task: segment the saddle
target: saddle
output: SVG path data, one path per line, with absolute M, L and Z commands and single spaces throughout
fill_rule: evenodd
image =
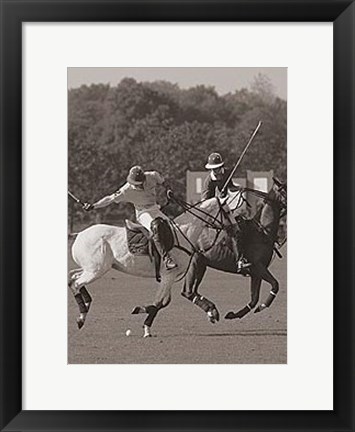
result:
M 149 256 L 151 261 L 154 263 L 156 279 L 159 283 L 161 279 L 160 276 L 160 270 L 161 258 L 149 231 L 142 225 L 131 221 L 127 219 L 125 221 L 125 226 L 127 237 L 128 250 L 132 255 L 141 256 Z

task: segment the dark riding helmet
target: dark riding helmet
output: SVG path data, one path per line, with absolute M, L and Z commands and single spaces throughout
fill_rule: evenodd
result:
M 214 153 L 209 154 L 207 163 L 205 166 L 206 169 L 215 169 L 223 166 L 224 164 L 222 157 L 219 153 L 214 152 Z
M 146 178 L 145 174 L 143 170 L 140 166 L 133 166 L 130 170 L 126 181 L 132 185 L 142 185 Z

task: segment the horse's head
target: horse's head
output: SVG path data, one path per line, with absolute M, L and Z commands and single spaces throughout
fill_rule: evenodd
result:
M 264 204 L 261 210 L 260 217 L 260 223 L 264 228 L 272 237 L 277 236 L 278 227 L 279 227 L 280 218 L 286 215 L 287 209 L 287 188 L 286 183 L 282 183 L 278 180 L 274 178 L 274 182 L 273 186 L 269 192 L 264 200 Z
M 287 209 L 287 182 L 283 183 L 279 180 L 277 178 L 273 177 L 273 186 L 269 193 L 269 196 L 270 200 L 273 200 L 279 204 L 281 212 L 282 211 L 286 211 Z

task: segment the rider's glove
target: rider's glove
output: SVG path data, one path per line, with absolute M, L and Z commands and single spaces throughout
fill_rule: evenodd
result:
M 94 209 L 94 208 L 93 204 L 88 203 L 84 203 L 83 208 L 86 211 L 90 211 Z

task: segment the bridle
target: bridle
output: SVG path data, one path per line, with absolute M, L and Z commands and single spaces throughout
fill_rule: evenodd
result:
M 183 210 L 183 213 L 188 213 L 192 215 L 204 223 L 204 224 L 212 229 L 218 230 L 222 230 L 227 229 L 223 222 L 223 216 L 224 214 L 228 220 L 227 212 L 224 209 L 224 204 L 222 204 L 219 198 L 214 196 L 217 200 L 219 206 L 219 210 L 213 218 L 207 211 L 198 207 L 204 200 L 198 202 L 194 204 L 191 204 L 174 196 L 170 198 L 170 199 L 180 206 Z M 221 216 L 221 220 L 219 220 L 219 216 Z M 212 221 L 209 220 L 212 218 Z
M 227 230 L 229 226 L 233 224 L 228 213 L 224 208 L 225 203 L 222 204 L 219 197 L 216 197 L 220 209 L 210 222 L 211 216 L 209 213 L 198 207 L 203 201 L 200 201 L 194 204 L 191 204 L 183 200 L 172 195 L 169 200 L 173 201 L 183 209 L 183 212 L 189 213 L 204 223 L 204 224 L 212 229 L 216 230 L 216 237 L 212 246 L 208 248 L 208 250 L 214 245 L 221 231 Z M 268 193 L 249 188 L 241 188 L 239 194 L 232 198 L 231 203 L 238 196 L 237 206 L 232 210 L 232 212 L 239 208 L 243 201 L 249 204 L 243 194 L 246 192 L 250 193 L 262 199 L 267 203 L 273 206 L 276 204 L 280 206 L 280 218 L 285 216 L 287 212 L 287 203 L 286 186 L 277 179 L 273 178 L 274 183 L 277 187 L 277 192 L 275 191 L 277 198 L 270 197 L 270 192 Z M 230 222 L 227 226 L 223 223 L 223 216 Z M 172 220 L 172 224 L 182 233 L 175 222 Z M 190 244 L 192 243 L 183 235 Z M 279 195 L 282 198 L 278 198 Z M 229 204 L 229 210 L 230 208 L 230 203 Z
M 192 215 L 204 223 L 206 227 L 208 227 L 216 231 L 215 237 L 213 241 L 207 249 L 202 250 L 196 249 L 196 248 L 182 231 L 176 222 L 173 220 L 170 221 L 175 230 L 179 231 L 180 233 L 191 246 L 194 253 L 205 253 L 211 249 L 216 243 L 218 238 L 223 230 L 227 230 L 230 225 L 225 225 L 223 222 L 223 216 L 232 224 L 226 210 L 218 197 L 216 197 L 219 207 L 217 214 L 213 217 L 207 212 L 205 210 L 198 207 L 203 201 L 200 201 L 194 204 L 191 204 L 181 199 L 171 195 L 170 200 L 175 202 L 177 204 L 183 209 L 183 213 L 188 213 Z M 181 247 L 179 244 L 177 236 L 175 236 L 178 243 L 177 247 Z M 212 221 L 210 220 L 212 217 Z
M 280 219 L 286 216 L 287 212 L 287 192 L 286 185 L 281 183 L 277 179 L 273 178 L 275 184 L 278 190 L 273 189 L 268 193 L 260 191 L 251 189 L 244 189 L 248 192 L 264 200 L 264 202 L 273 207 L 277 206 L 279 214 L 278 218 Z M 264 226 L 259 222 L 259 218 L 261 214 L 262 208 L 260 209 L 255 216 L 251 219 L 258 229 L 262 232 L 268 237 L 269 235 Z M 273 248 L 275 253 L 280 257 L 282 257 L 278 249 L 274 246 Z M 281 244 L 276 241 L 281 248 L 286 241 L 286 237 Z M 272 197 L 272 192 L 274 194 Z
M 287 194 L 286 189 L 284 184 L 274 182 L 278 188 L 275 192 L 276 198 L 270 196 L 270 192 L 266 193 L 261 191 L 249 188 L 243 188 L 242 193 L 246 192 L 264 200 L 267 203 L 273 207 L 276 203 L 280 208 L 280 218 L 285 216 L 287 212 Z

